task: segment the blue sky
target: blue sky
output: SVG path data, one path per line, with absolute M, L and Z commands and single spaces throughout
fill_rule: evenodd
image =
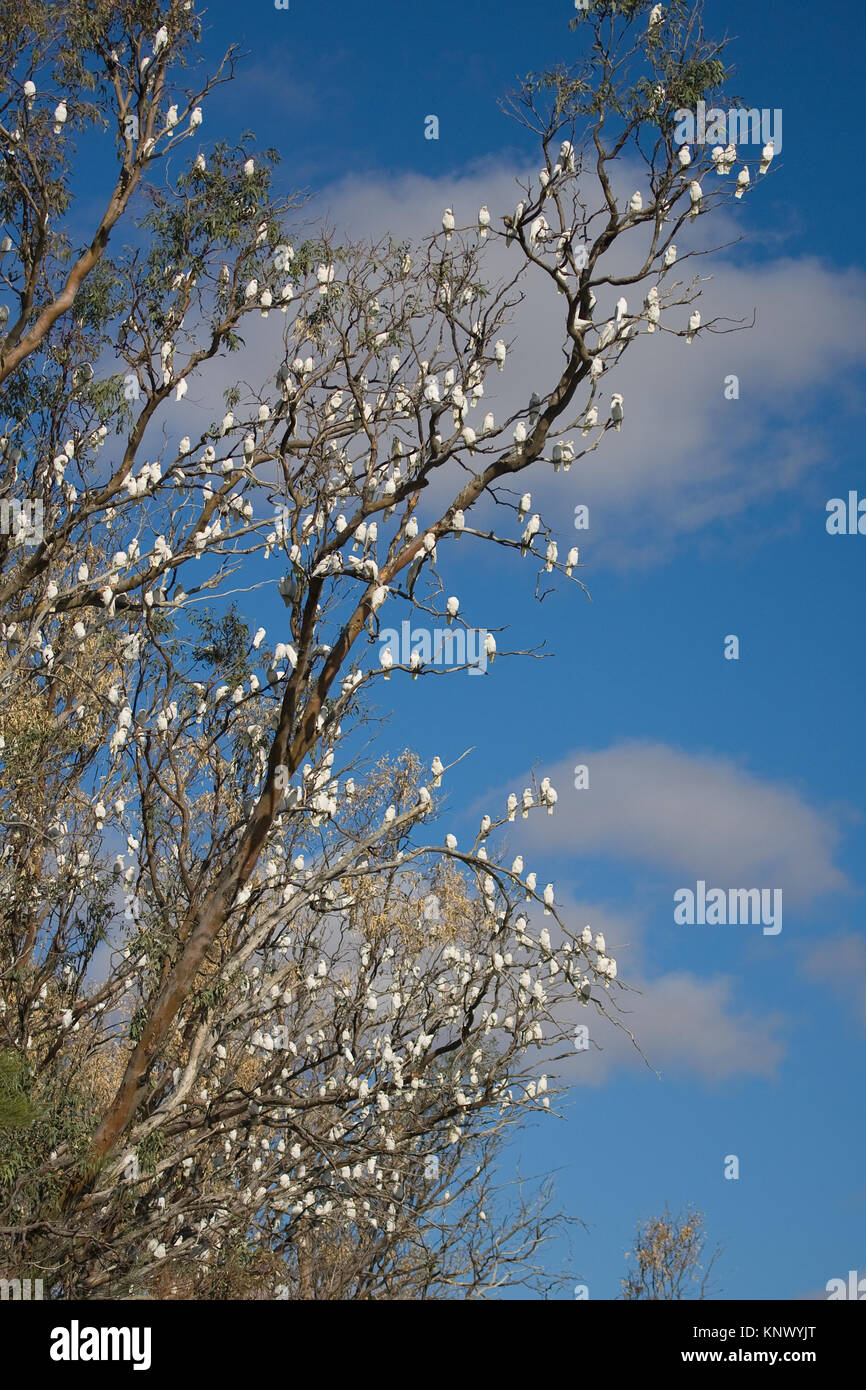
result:
M 725 1247 L 717 1272 L 724 1297 L 793 1298 L 819 1295 L 828 1279 L 866 1268 L 863 1071 L 866 1030 L 864 646 L 862 616 L 866 536 L 827 536 L 826 500 L 866 488 L 857 382 L 865 359 L 866 278 L 859 267 L 862 197 L 850 154 L 859 145 L 860 5 L 766 7 L 706 0 L 706 30 L 733 35 L 734 89 L 750 105 L 784 111 L 783 151 L 768 180 L 731 213 L 728 229 L 748 239 L 720 256 L 707 297 L 719 312 L 758 319 L 753 332 L 666 348 L 659 368 L 639 352 L 626 377 L 626 424 L 590 465 L 538 490 L 562 519 L 559 551 L 577 539 L 592 603 L 568 587 L 535 604 L 528 569 L 465 538 L 449 560 L 449 590 L 471 605 L 471 622 L 510 629 L 500 647 L 546 641 L 549 661 L 498 660 L 484 678 L 391 682 L 380 688 L 379 708 L 394 707 L 382 746 L 451 759 L 475 749 L 448 780 L 447 828 L 468 836 L 481 810 L 524 786 L 529 769 L 557 770 L 557 828 L 514 826 L 513 850 L 528 845 L 541 883 L 552 877 L 578 923 L 603 921 L 623 979 L 641 988 L 632 1025 L 659 1077 L 612 1037 L 571 1065 L 563 1118 L 534 1126 L 511 1155 L 526 1174 L 556 1170 L 559 1206 L 588 1225 L 558 1251 L 595 1298 L 615 1297 L 636 1220 L 692 1201 L 705 1211 L 710 1239 Z M 281 183 L 316 194 L 306 214 L 361 233 L 433 230 L 426 209 L 506 209 L 505 187 L 538 157 L 495 100 L 520 74 L 578 55 L 567 0 L 352 4 L 292 0 L 289 11 L 211 0 L 205 49 L 213 57 L 234 41 L 248 52 L 236 82 L 207 107 L 207 140 L 249 129 L 282 152 Z M 718 886 L 782 886 L 786 900 L 782 933 L 765 937 L 757 927 L 679 927 L 672 920 L 672 892 L 701 878 Z M 590 767 L 590 790 L 572 791 L 567 770 L 579 760 Z M 590 530 L 575 537 L 569 517 L 578 502 L 590 504 Z M 514 369 L 532 371 L 534 322 Z M 725 374 L 740 376 L 740 400 L 724 401 Z M 726 634 L 740 637 L 740 660 L 722 658 Z M 439 115 L 440 140 L 424 140 L 424 116 Z M 725 1155 L 740 1157 L 740 1180 L 723 1179 Z

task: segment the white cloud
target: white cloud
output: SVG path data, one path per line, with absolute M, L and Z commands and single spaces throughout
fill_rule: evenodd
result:
M 736 248 L 706 259 L 679 260 L 677 271 L 684 284 L 695 274 L 711 276 L 701 307 L 705 324 L 718 316 L 720 330 L 756 315 L 755 327 L 738 333 L 701 333 L 692 345 L 663 333 L 643 336 L 602 380 L 601 403 L 605 413 L 613 389 L 625 396 L 626 421 L 620 433 L 610 432 L 598 452 L 558 477 L 542 463 L 525 476 L 553 524 L 567 493 L 569 514 L 576 500 L 590 504 L 593 565 L 651 565 L 666 559 L 679 539 L 744 516 L 750 507 L 797 490 L 808 471 L 819 467 L 829 448 L 819 426 L 803 427 L 818 391 L 832 390 L 837 401 L 844 397 L 845 373 L 866 358 L 866 277 L 859 271 L 837 271 L 816 257 L 782 258 L 754 266 Z M 438 230 L 443 207 L 453 206 L 459 225 L 472 225 L 478 205 L 487 201 L 497 225 L 519 196 L 516 171 L 492 162 L 437 180 L 413 174 L 394 179 L 348 178 L 326 190 L 320 200 L 337 226 L 359 235 L 419 238 Z M 533 275 L 530 292 L 513 321 L 515 342 L 503 377 L 489 381 L 481 410 L 492 408 L 500 419 L 523 407 L 531 391 L 553 381 L 561 362 L 559 329 L 552 331 L 552 319 L 561 321 L 563 300 Z M 681 252 L 733 239 L 742 228 L 723 209 L 681 237 Z M 495 246 L 490 249 L 491 269 L 515 271 L 518 253 Z M 732 373 L 740 379 L 740 400 L 725 400 L 724 380 Z M 670 327 L 685 328 L 689 308 L 671 311 Z M 621 188 L 630 190 L 637 175 L 625 165 L 620 173 Z M 760 215 L 760 189 L 756 189 L 754 215 L 747 225 L 752 229 Z M 650 281 L 639 291 L 627 290 L 638 303 Z
M 567 851 L 578 856 L 602 855 L 651 864 L 660 874 L 675 874 L 683 885 L 701 878 L 717 887 L 779 887 L 794 900 L 808 899 L 819 893 L 847 890 L 849 880 L 833 861 L 839 833 L 831 815 L 814 810 L 794 787 L 758 778 L 728 757 L 692 754 L 663 744 L 634 740 L 597 750 L 579 750 L 557 763 L 543 768 L 560 794 L 555 816 L 531 815 L 522 827 L 521 842 L 540 851 Z M 574 790 L 573 769 L 581 763 L 589 768 L 589 789 Z M 503 803 L 508 791 L 528 784 L 523 774 L 497 793 Z M 486 795 L 486 806 L 494 804 L 493 796 Z
M 851 1005 L 860 1023 L 866 1028 L 866 939 L 852 932 L 836 934 L 823 940 L 805 955 L 804 966 L 806 975 L 829 982 L 834 993 Z
M 643 961 L 645 939 L 640 921 L 596 904 L 564 907 L 563 918 L 574 930 L 589 920 L 594 932 L 603 931 L 608 952 L 617 959 L 619 976 L 628 986 L 623 990 L 615 986 L 607 993 L 610 1014 L 622 1023 L 622 1029 L 600 1016 L 593 1006 L 574 1005 L 572 1025 L 586 1025 L 589 1031 L 589 1047 L 561 1065 L 560 1077 L 571 1084 L 601 1085 L 615 1071 L 647 1072 L 648 1068 L 666 1078 L 672 1075 L 690 1075 L 712 1084 L 738 1076 L 774 1076 L 786 1050 L 779 1036 L 783 1023 L 781 1014 L 761 1016 L 738 1007 L 735 979 L 725 974 L 701 978 L 686 970 L 652 975 Z

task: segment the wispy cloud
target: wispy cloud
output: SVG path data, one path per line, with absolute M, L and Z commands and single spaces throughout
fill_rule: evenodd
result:
M 580 750 L 544 769 L 561 795 L 555 816 L 530 816 L 521 829 L 521 842 L 540 851 L 565 851 L 582 857 L 605 856 L 652 865 L 658 872 L 685 875 L 684 882 L 700 877 L 722 886 L 773 885 L 795 900 L 809 900 L 819 893 L 848 890 L 848 877 L 834 862 L 840 832 L 832 814 L 814 809 L 793 786 L 759 778 L 727 756 L 688 753 L 665 744 L 634 740 L 595 750 Z M 485 797 L 487 805 L 526 785 L 527 777 L 520 773 L 511 785 Z M 574 768 L 581 763 L 589 769 L 589 788 L 574 790 Z

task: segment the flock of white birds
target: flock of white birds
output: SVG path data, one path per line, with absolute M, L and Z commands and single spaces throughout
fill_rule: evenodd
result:
M 194 479 L 205 503 L 220 495 L 214 518 L 182 537 L 159 533 L 147 544 L 135 536 L 102 562 L 75 557 L 72 569 L 47 581 L 32 628 L 25 633 L 14 623 L 0 623 L 6 647 L 40 663 L 47 673 L 71 661 L 104 616 L 115 616 L 121 596 L 141 587 L 143 605 L 182 608 L 188 596 L 177 586 L 169 596 L 165 580 L 174 567 L 259 524 L 243 485 L 256 485 L 257 440 L 280 407 L 261 401 L 253 419 L 240 419 L 229 409 L 200 453 L 185 436 L 170 467 L 154 459 L 124 478 L 129 499 L 188 492 Z M 405 453 L 399 439 L 376 486 L 386 506 L 379 521 L 345 517 L 353 494 L 352 468 L 344 449 L 332 448 L 333 475 L 293 537 L 281 519 L 265 537 L 264 555 L 286 554 L 290 568 L 278 587 L 289 608 L 298 596 L 297 573 L 360 580 L 371 625 L 395 587 L 380 580 L 380 527 L 394 514 L 401 486 L 419 462 L 420 446 Z M 472 454 L 504 446 L 492 410 L 475 426 L 467 418 L 482 403 L 487 370 L 507 368 L 508 345 L 499 338 L 483 360 L 476 357 L 465 381 L 424 361 L 412 380 L 396 352 L 387 361 L 387 389 L 375 390 L 361 377 L 362 405 L 337 388 L 318 405 L 324 420 L 375 426 L 381 411 L 396 403 L 395 418 L 412 419 L 425 407 L 437 419 L 433 446 L 443 448 L 442 421 L 452 418 L 457 440 Z M 280 641 L 268 652 L 266 628 L 259 626 L 251 650 L 262 653 L 263 670 L 235 688 L 196 683 L 194 713 L 172 700 L 137 715 L 122 681 L 107 690 L 107 703 L 117 712 L 108 751 L 117 760 L 129 740 L 171 740 L 207 718 L 245 717 L 264 773 L 274 712 L 262 712 L 260 694 L 296 677 L 300 657 L 292 643 Z M 489 943 L 496 972 L 512 966 L 513 955 L 499 935 L 506 913 L 496 890 L 517 887 L 547 915 L 557 912 L 554 884 L 540 891 L 519 854 L 507 868 L 489 863 L 486 842 L 491 832 L 538 808 L 553 814 L 558 798 L 547 777 L 538 788 L 510 794 L 498 822 L 485 815 L 473 844 L 461 852 L 456 835 L 448 831 L 438 852 L 476 872 L 483 902 L 495 927 Z M 391 680 L 395 657 L 384 647 L 377 672 L 353 671 L 344 677 L 329 721 L 319 715 L 320 752 L 285 792 L 281 812 L 306 810 L 315 829 L 353 806 L 355 781 L 332 776 L 341 718 L 362 681 L 374 674 Z M 620 296 L 609 318 L 572 317 L 570 327 L 582 337 L 590 360 L 592 398 L 579 423 L 583 436 L 624 425 L 623 395 L 612 393 L 607 418 L 602 421 L 594 391 L 613 354 L 638 330 L 653 334 L 663 329 L 660 285 L 652 285 L 637 313 Z M 594 981 L 608 987 L 618 971 L 601 935 L 585 929 L 575 950 L 568 941 L 558 954 L 545 927 L 534 940 L 521 916 L 514 927 L 517 944 L 535 951 L 536 979 L 527 968 L 520 977 L 525 996 L 544 999 L 539 970 L 565 971 L 586 1004 Z M 470 226 L 459 230 L 453 207 L 445 208 L 440 222 L 446 248 L 457 235 L 501 236 L 509 247 L 519 240 L 528 258 L 546 266 L 551 253 L 557 286 L 564 294 L 574 269 L 571 233 L 555 233 L 541 212 L 524 225 L 526 204 L 521 201 L 498 233 L 486 203 Z M 251 278 L 241 290 L 244 304 L 266 318 L 276 305 L 284 313 L 306 291 L 289 245 L 274 254 L 274 269 L 290 276 L 282 285 Z M 515 509 L 522 529 L 518 550 L 571 577 L 580 560 L 575 546 L 562 563 L 527 490 Z M 455 508 L 442 525 L 423 530 L 414 511 L 396 523 L 404 543 L 422 539 L 407 576 L 407 590 L 445 535 L 458 539 L 466 529 L 465 512 Z M 407 811 L 390 805 L 370 837 L 385 838 L 429 816 L 447 769 L 438 755 L 430 766 L 431 782 Z M 126 885 L 136 877 L 126 858 L 141 849 L 124 799 L 109 795 L 107 786 L 95 794 L 94 823 L 127 831 L 127 854 L 117 855 L 116 872 Z M 51 479 L 70 509 L 81 495 L 65 474 L 80 452 L 102 449 L 109 431 L 104 423 L 84 440 L 69 439 L 50 463 Z M 262 882 L 280 882 L 284 904 L 308 889 L 315 873 L 302 862 L 283 863 L 276 836 L 261 867 Z M 276 375 L 282 403 L 311 387 L 317 367 L 312 356 L 298 356 Z M 555 165 L 540 172 L 541 187 L 550 196 L 577 171 L 574 147 L 565 139 Z M 170 338 L 160 348 L 160 380 L 183 399 L 186 371 Z M 523 418 L 514 421 L 510 448 L 521 452 L 531 439 L 546 403 L 533 393 Z M 43 631 L 71 601 L 83 615 L 67 628 L 67 649 L 57 651 Z M 693 152 L 683 145 L 676 156 L 694 218 L 701 212 L 705 195 L 697 179 L 687 180 Z M 309 292 L 326 298 L 338 289 L 337 266 L 325 260 L 309 273 Z M 168 107 L 163 134 L 175 136 L 185 120 L 192 131 L 202 123 L 201 107 L 183 112 L 176 103 Z M 94 869 L 88 859 L 57 849 L 58 870 L 85 878 Z M 130 672 L 142 653 L 142 637 L 134 632 L 120 640 L 120 661 Z M 572 439 L 552 443 L 552 469 L 568 471 L 577 456 Z M 712 149 L 712 164 L 720 178 L 732 174 L 738 153 L 731 145 Z M 621 211 L 624 220 L 656 216 L 638 188 Z M 289 1211 L 296 1196 L 305 1209 L 297 1178 L 283 1173 L 278 1180 Z M 450 595 L 443 611 L 448 625 L 464 620 L 459 597 Z M 251 1037 L 250 1049 L 273 1050 L 272 1036 L 262 1024 Z M 70 113 L 63 99 L 53 109 L 54 134 L 61 135 Z M 307 664 L 306 679 L 332 649 L 319 642 Z M 737 173 L 734 196 L 741 199 L 752 179 L 746 165 Z M 701 329 L 700 312 L 691 311 L 684 334 L 690 344 Z M 359 1066 L 355 1080 L 358 1101 L 374 1103 Z M 677 248 L 671 244 L 662 255 L 660 281 L 676 262 Z M 658 4 L 649 13 L 649 34 L 657 35 L 665 17 Z M 390 1099 L 381 1091 L 375 1104 L 382 1115 L 399 1101 L 399 1087 Z M 766 174 L 774 157 L 772 141 L 762 149 L 759 173 Z M 267 1001 L 264 978 L 252 990 L 250 1008 Z M 170 42 L 164 25 L 153 38 L 154 57 Z M 118 986 L 122 993 L 144 966 L 138 960 Z M 256 177 L 255 160 L 248 158 L 240 170 L 245 181 Z M 491 663 L 497 654 L 496 639 L 487 633 L 484 650 Z M 38 97 L 30 80 L 22 88 L 28 110 Z M 466 984 L 457 973 L 450 1008 L 461 998 Z M 312 991 L 323 987 L 325 971 L 316 971 L 307 983 Z M 416 651 L 408 664 L 415 679 L 424 663 Z M 341 546 L 322 553 L 327 535 L 340 537 Z M 391 335 L 383 330 L 373 343 L 383 353 Z M 65 1011 L 63 1027 L 78 1028 L 75 1012 Z M 219 292 L 227 292 L 231 273 L 223 266 Z M 592 315 L 596 300 L 590 289 L 582 311 Z M 527 1034 L 527 1046 L 541 1039 L 537 1022 Z M 255 244 L 265 246 L 269 229 L 262 223 Z M 60 821 L 55 828 L 61 845 L 70 828 Z M 250 1186 L 250 1201 L 259 1202 L 265 1189 Z M 248 901 L 254 885 L 246 885 L 235 905 Z M 331 907 L 336 901 L 323 889 L 317 901 Z M 151 1254 L 161 1259 L 166 1246 L 155 1240 Z M 105 515 L 110 528 L 120 511 L 112 506 Z M 367 1007 L 373 1015 L 379 1005 L 371 989 Z M 8 236 L 0 245 L 0 256 L 12 250 Z M 257 798 L 251 797 L 243 812 L 253 814 Z M 205 156 L 197 155 L 195 168 L 206 170 Z M 116 1007 L 120 994 L 100 1006 Z

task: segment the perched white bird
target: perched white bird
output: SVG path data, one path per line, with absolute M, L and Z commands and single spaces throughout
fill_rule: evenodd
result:
M 533 514 L 528 522 L 521 539 L 521 555 L 525 556 L 531 544 L 532 540 L 539 530 L 541 522 L 539 514 Z
M 524 862 L 522 856 L 517 855 L 513 861 L 511 867 L 511 874 L 522 875 L 524 868 Z
M 452 528 L 455 538 L 459 538 L 464 529 L 465 523 L 465 516 L 463 510 L 459 509 L 454 514 L 452 521 Z
M 695 310 L 689 317 L 688 325 L 688 329 L 686 337 L 687 343 L 691 343 L 696 333 L 701 325 L 701 316 L 699 311 Z
M 62 100 L 55 108 L 53 115 L 54 119 L 54 134 L 59 135 L 66 120 L 68 115 L 67 106 Z
M 584 436 L 588 433 L 590 429 L 595 427 L 598 422 L 598 405 L 593 405 L 587 410 L 582 432 Z
M 166 26 L 163 25 L 158 29 L 153 42 L 153 49 L 154 57 L 158 55 L 168 42 L 168 32 Z
M 244 294 L 245 299 L 248 303 L 257 297 L 258 293 L 258 283 L 257 279 L 253 278 L 248 283 L 245 289 Z
M 650 11 L 648 27 L 648 33 L 654 33 L 662 25 L 664 12 L 662 4 L 655 4 Z
M 595 938 L 595 943 L 594 943 L 596 952 L 601 955 L 605 955 L 605 941 L 602 934 L 598 933 Z
M 629 210 L 632 214 L 636 215 L 642 211 L 643 207 L 642 195 L 638 189 L 632 196 L 629 203 Z
M 452 832 L 445 835 L 445 847 L 451 851 L 456 851 L 458 843 L 456 837 Z
M 519 445 L 525 442 L 527 435 L 526 425 L 521 421 L 519 421 L 515 428 L 513 436 L 514 442 Z
M 675 244 L 671 244 L 667 248 L 664 254 L 663 260 L 663 264 L 666 269 L 671 268 L 675 262 L 677 257 L 677 248 Z
M 500 372 L 504 369 L 507 349 L 504 341 L 498 340 L 494 347 L 494 355 Z
M 531 494 L 528 492 L 521 497 L 518 507 L 518 518 L 520 522 L 523 522 L 531 507 Z
M 444 766 L 437 754 L 431 762 L 431 771 L 433 775 L 433 786 L 438 787 L 441 785 L 442 777 L 444 770 Z
M 393 657 L 390 648 L 386 646 L 380 651 L 380 665 L 384 673 L 384 680 L 390 680 L 390 671 L 393 664 Z
M 246 178 L 250 178 L 254 175 L 255 169 L 255 163 L 252 158 L 248 158 L 243 165 L 243 173 Z
M 490 226 L 491 218 L 487 205 L 483 205 L 479 211 L 478 217 L 479 233 L 481 239 L 487 238 L 487 230 Z
M 494 662 L 497 649 L 495 638 L 492 633 L 487 633 L 485 640 L 485 653 L 490 662 Z
M 477 435 L 475 430 L 469 426 L 465 426 L 461 432 L 463 440 L 471 452 L 474 452 L 475 445 L 477 441 Z
M 507 799 L 506 806 L 509 821 L 513 822 L 514 820 L 518 804 L 517 798 L 514 793 L 510 793 Z
M 691 205 L 690 217 L 693 219 L 697 217 L 699 213 L 703 195 L 699 181 L 694 180 L 689 183 L 689 190 Z
M 259 627 L 256 632 L 253 639 L 252 645 L 255 650 L 259 649 L 263 641 L 266 634 L 266 629 L 263 627 Z
M 574 567 L 578 564 L 579 556 L 579 552 L 577 547 L 572 547 L 568 552 L 566 564 L 566 574 L 570 577 Z
M 553 884 L 548 883 L 545 888 L 543 894 L 543 900 L 545 905 L 544 910 L 545 915 L 550 915 L 550 909 L 554 906 L 555 896 Z
M 177 124 L 178 118 L 178 108 L 176 104 L 173 104 L 169 106 L 166 116 L 166 124 L 169 129 L 173 128 Z
M 495 418 L 493 412 L 488 412 L 484 418 L 482 426 L 482 434 L 488 434 L 493 432 L 495 428 Z
M 622 395 L 618 393 L 613 393 L 611 400 L 611 419 L 614 424 L 617 431 L 621 430 L 621 425 L 624 417 L 623 408 L 623 399 Z
M 448 598 L 446 604 L 447 622 L 449 626 L 452 625 L 454 618 L 459 614 L 459 599 L 453 596 Z
M 750 183 L 750 173 L 748 167 L 744 166 L 739 173 L 737 177 L 737 186 L 735 192 L 735 199 L 741 199 L 746 189 Z
M 681 145 L 678 151 L 677 157 L 681 168 L 685 169 L 690 165 L 692 156 L 688 145 Z
M 766 174 L 775 155 L 774 145 L 774 141 L 770 140 L 763 146 L 759 171 L 761 175 Z
M 445 209 L 442 218 L 442 226 L 446 236 L 446 242 L 450 242 L 455 226 L 455 221 L 453 211 L 450 207 Z

